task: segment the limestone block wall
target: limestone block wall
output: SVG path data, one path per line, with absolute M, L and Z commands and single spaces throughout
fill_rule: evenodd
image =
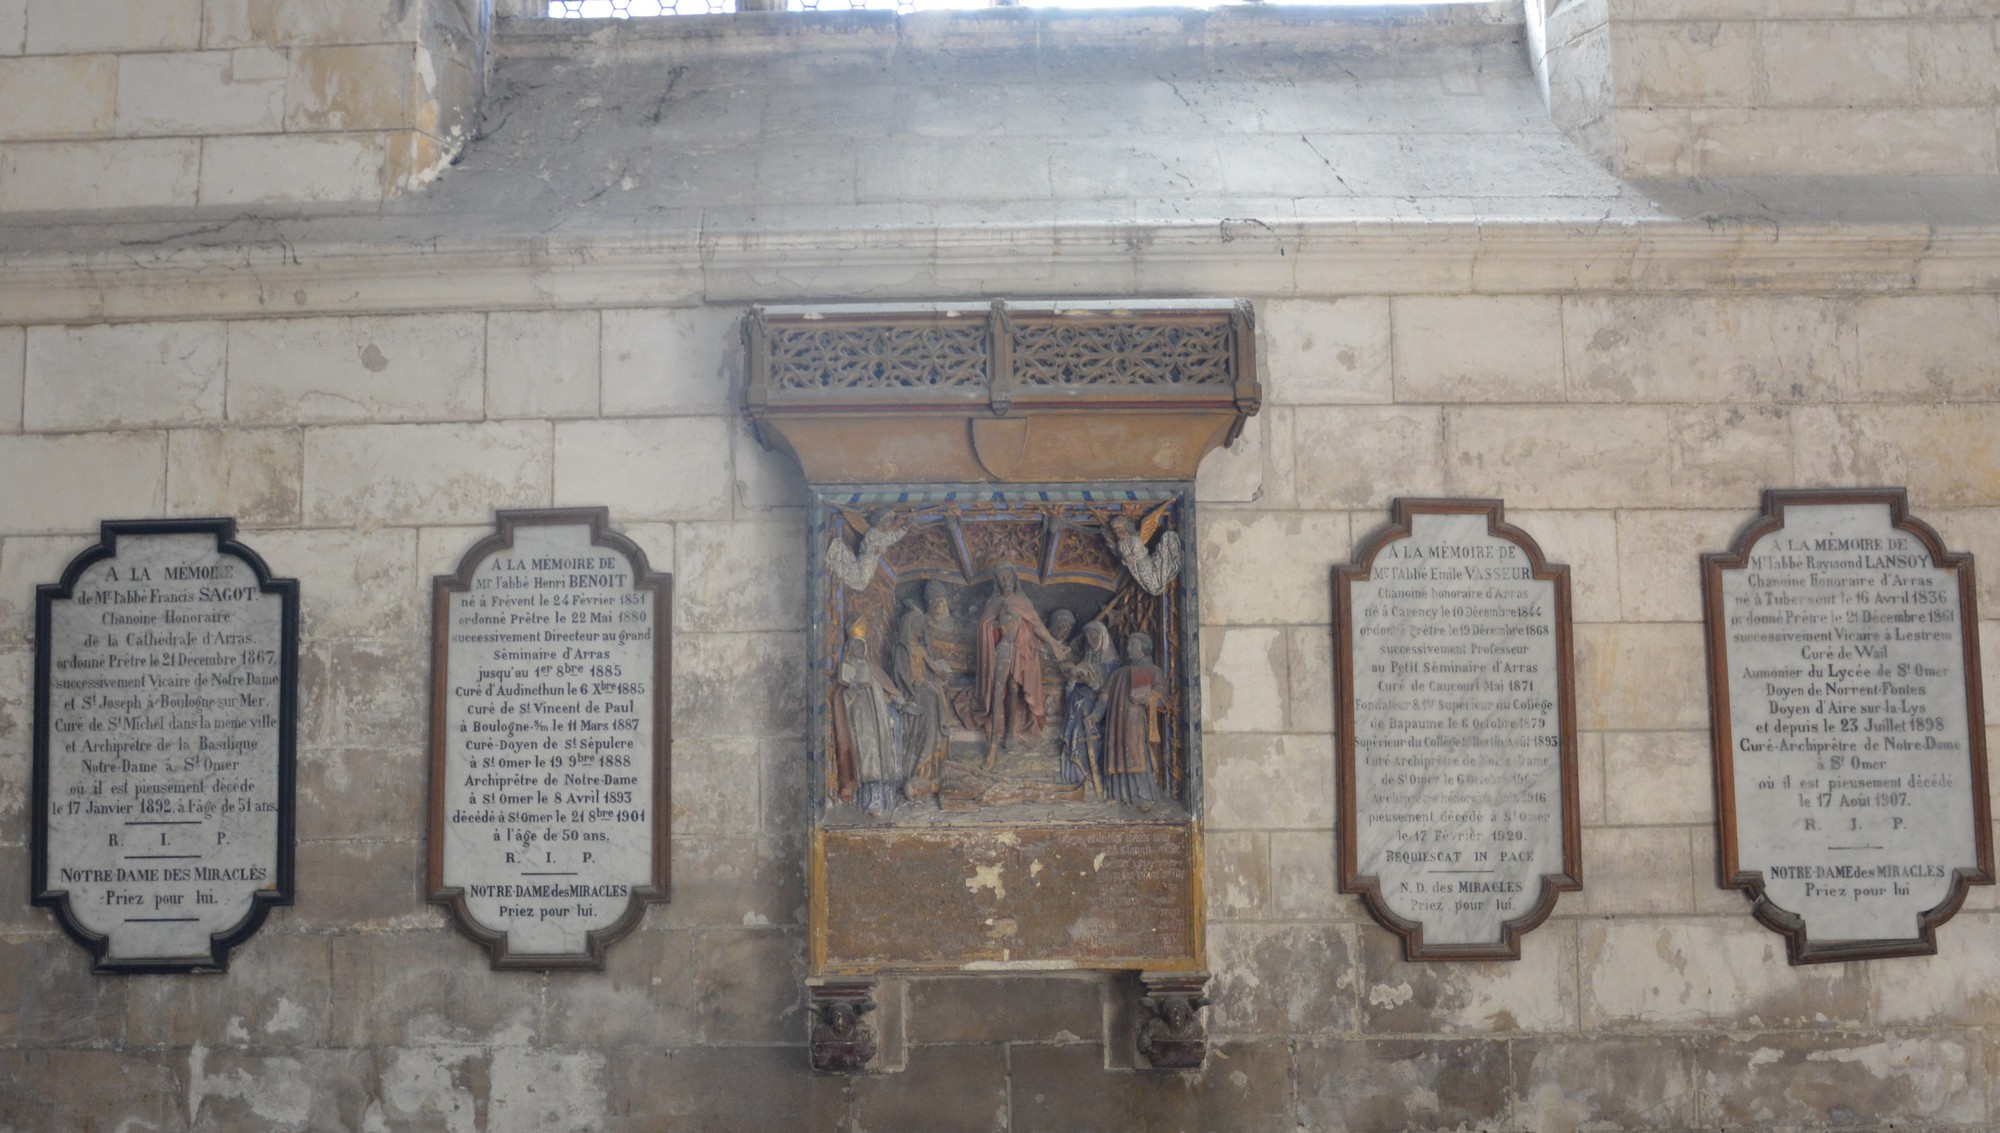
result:
M 1537 62 L 1555 118 L 1620 174 L 1639 177 L 1990 175 L 2000 171 L 2000 15 L 1988 0 L 1780 0 L 1527 0 Z
M 885 1048 L 899 1072 L 848 1079 L 811 1076 L 803 1047 L 804 535 L 797 473 L 758 449 L 733 411 L 740 299 L 445 311 L 453 287 L 394 313 L 269 317 L 247 303 L 222 314 L 0 326 L 0 574 L 0 1129 L 269 1130 L 1353 1130 L 1989 1129 L 2000 1123 L 2000 905 L 1987 887 L 1941 932 L 1939 957 L 1793 968 L 1739 893 L 1717 889 L 1696 555 L 1725 546 L 1768 486 L 1907 485 L 1915 512 L 1980 559 L 1987 702 L 2000 709 L 2000 296 L 1994 279 L 1858 287 L 1833 268 L 1778 288 L 1633 282 L 1554 286 L 1494 251 L 1474 274 L 1314 261 L 1313 283 L 1276 283 L 1253 249 L 1209 265 L 1254 287 L 1268 402 L 1235 448 L 1212 456 L 1199 481 L 1214 1055 L 1196 1076 L 1128 1071 L 1130 985 L 1092 974 L 892 981 L 883 989 Z M 234 514 L 249 545 L 302 588 L 303 617 L 297 905 L 277 911 L 221 977 L 93 977 L 86 955 L 25 899 L 33 591 L 92 541 L 101 518 Z M 422 899 L 429 583 L 487 529 L 493 508 L 601 503 L 660 568 L 674 571 L 673 893 L 596 973 L 498 973 Z M 1413 965 L 1334 883 L 1329 567 L 1347 560 L 1397 494 L 1493 496 L 1574 574 L 1585 890 L 1564 898 L 1515 963 Z M 1204 286 L 1221 281 L 1162 260 L 1148 270 Z
M 217 207 L 378 200 L 422 186 L 464 141 L 476 111 L 487 17 L 484 0 L 387 0 L 334 4 L 262 0 L 0 0 L 0 213 L 63 209 Z

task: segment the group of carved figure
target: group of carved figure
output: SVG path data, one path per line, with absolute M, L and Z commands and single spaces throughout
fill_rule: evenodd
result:
M 883 667 L 863 621 L 851 627 L 837 675 L 834 721 L 840 797 L 875 815 L 895 807 L 898 794 L 916 801 L 937 794 L 954 721 L 985 737 L 984 771 L 993 771 L 1002 751 L 1038 741 L 1050 724 L 1054 694 L 1061 784 L 1081 787 L 1088 795 L 1151 808 L 1169 786 L 1161 760 L 1160 714 L 1170 696 L 1163 671 L 1152 661 L 1153 641 L 1142 631 L 1128 635 L 1122 664 L 1104 622 L 1091 620 L 1072 638 L 1075 614 L 1059 608 L 1044 622 L 1010 566 L 996 568 L 992 592 L 971 626 L 953 614 L 949 587 L 937 581 L 925 584 L 923 603 L 905 599 Z

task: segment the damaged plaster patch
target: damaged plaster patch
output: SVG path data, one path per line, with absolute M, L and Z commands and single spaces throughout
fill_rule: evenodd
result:
M 302 1079 L 300 1062 L 289 1058 L 269 1058 L 262 1060 L 260 1073 L 254 1075 L 241 1067 L 225 1074 L 209 1076 L 205 1071 L 209 1048 L 198 1042 L 189 1051 L 188 1110 L 190 1124 L 199 1124 L 199 1112 L 205 1099 L 209 1097 L 240 1099 L 248 1104 L 253 1114 L 276 1125 L 300 1126 L 310 1118 L 313 1094 L 311 1087 Z
M 965 880 L 964 884 L 969 891 L 975 893 L 982 888 L 992 889 L 996 899 L 1004 899 L 1006 894 L 1002 878 L 1004 864 L 976 865 L 974 876 Z
M 1408 982 L 1393 986 L 1385 984 L 1375 984 L 1370 989 L 1369 996 L 1371 1005 L 1378 1007 L 1392 1008 L 1401 1006 L 1413 998 L 1414 992 Z

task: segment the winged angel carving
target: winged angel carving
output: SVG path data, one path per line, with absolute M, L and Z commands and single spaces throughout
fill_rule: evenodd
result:
M 1178 534 L 1172 530 L 1158 531 L 1170 504 L 1156 509 L 1142 520 L 1136 532 L 1130 520 L 1121 515 L 1112 517 L 1112 545 L 1118 556 L 1137 584 L 1148 594 L 1159 596 L 1177 576 L 1182 564 L 1182 550 Z M 1158 533 L 1158 545 L 1149 550 L 1148 545 Z

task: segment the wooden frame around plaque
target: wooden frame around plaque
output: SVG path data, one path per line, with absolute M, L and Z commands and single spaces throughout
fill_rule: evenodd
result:
M 639 927 L 646 905 L 669 900 L 670 748 L 672 576 L 651 571 L 645 552 L 632 540 L 609 528 L 608 508 L 581 508 L 505 510 L 496 513 L 495 530 L 465 552 L 455 573 L 434 578 L 433 596 L 427 875 L 430 902 L 446 906 L 460 931 L 489 950 L 493 969 L 603 969 L 607 947 Z M 510 947 L 510 931 L 486 926 L 470 910 L 465 886 L 447 884 L 445 856 L 447 817 L 445 777 L 449 772 L 447 684 L 452 595 L 471 592 L 475 573 L 488 557 L 513 549 L 522 528 L 587 526 L 592 547 L 607 548 L 623 558 L 631 572 L 631 590 L 650 593 L 652 687 L 650 752 L 652 787 L 647 796 L 652 816 L 648 883 L 629 886 L 626 908 L 613 923 L 585 933 L 583 950 L 574 952 L 523 952 Z
M 297 580 L 275 578 L 261 557 L 237 540 L 234 518 L 209 518 L 102 521 L 99 542 L 70 561 L 59 582 L 37 587 L 31 813 L 32 904 L 52 910 L 64 932 L 91 953 L 96 972 L 111 974 L 215 973 L 226 972 L 231 951 L 257 933 L 272 907 L 292 904 L 295 897 L 295 778 L 299 626 L 299 589 Z M 270 879 L 253 893 L 244 917 L 234 925 L 210 936 L 207 955 L 177 959 L 144 958 L 129 960 L 109 959 L 110 937 L 90 930 L 75 916 L 68 888 L 49 885 L 52 692 L 53 604 L 75 598 L 75 589 L 87 568 L 119 555 L 119 539 L 166 535 L 211 535 L 217 552 L 248 565 L 260 591 L 280 600 L 275 783 L 275 850 Z M 195 824 L 172 820 L 171 825 Z
M 1977 625 L 1976 589 L 1972 554 L 1948 552 L 1938 532 L 1909 513 L 1907 491 L 1902 488 L 1835 488 L 1831 489 L 1766 489 L 1760 514 L 1743 529 L 1728 551 L 1703 553 L 1701 565 L 1717 815 L 1719 887 L 1744 890 L 1757 921 L 1785 937 L 1789 962 L 1794 965 L 1936 954 L 1935 930 L 1959 910 L 1971 885 L 1995 883 Z M 1743 868 L 1740 857 L 1731 690 L 1729 680 L 1722 572 L 1747 568 L 1759 541 L 1785 530 L 1787 508 L 1855 504 L 1887 506 L 1892 529 L 1908 533 L 1921 543 L 1934 569 L 1953 573 L 1959 605 L 1959 630 L 1964 680 L 1973 849 L 1976 865 L 1955 867 L 1945 899 L 1919 916 L 1916 936 L 1898 939 L 1846 939 L 1817 944 L 1809 937 L 1807 920 L 1770 899 L 1763 870 Z
M 1539 926 L 1553 912 L 1559 893 L 1582 889 L 1573 649 L 1568 566 L 1548 564 L 1538 544 L 1525 531 L 1504 521 L 1502 501 L 1487 499 L 1398 499 L 1393 503 L 1391 522 L 1373 534 L 1359 547 L 1354 564 L 1334 568 L 1333 578 L 1337 729 L 1336 760 L 1339 892 L 1359 895 L 1373 919 L 1402 939 L 1404 959 L 1417 961 L 1516 960 L 1521 957 L 1521 937 Z M 1361 873 L 1357 763 L 1354 583 L 1371 581 L 1377 558 L 1393 544 L 1412 537 L 1414 521 L 1421 516 L 1485 516 L 1486 534 L 1512 543 L 1528 558 L 1531 581 L 1551 583 L 1556 695 L 1555 711 L 1560 795 L 1558 820 L 1562 858 L 1560 870 L 1540 872 L 1537 899 L 1517 917 L 1501 921 L 1499 939 L 1490 943 L 1437 943 L 1427 940 L 1425 922 L 1397 914 L 1385 897 L 1380 875 Z

